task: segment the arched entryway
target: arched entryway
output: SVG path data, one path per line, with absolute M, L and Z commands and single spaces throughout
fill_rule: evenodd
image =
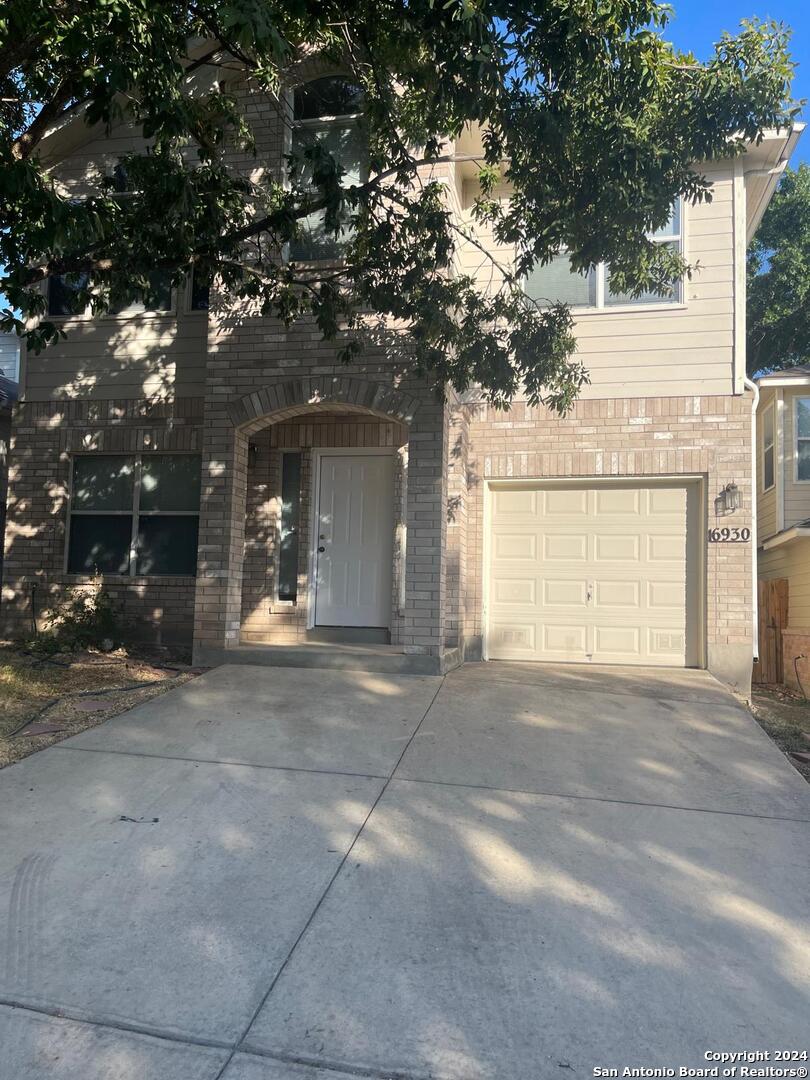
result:
M 442 554 L 446 522 L 446 406 L 435 397 L 425 400 L 373 379 L 345 376 L 280 380 L 227 401 L 207 425 L 195 623 L 195 652 L 199 662 L 225 660 L 227 651 L 243 644 L 295 644 L 329 635 L 347 640 L 390 642 L 409 654 L 442 657 L 443 643 L 444 577 Z

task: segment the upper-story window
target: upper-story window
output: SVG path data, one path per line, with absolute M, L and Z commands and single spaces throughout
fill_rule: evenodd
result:
M 795 421 L 796 429 L 796 480 L 801 481 L 810 481 L 810 398 L 800 396 L 796 401 Z
M 189 289 L 188 303 L 190 311 L 208 311 L 210 306 L 210 288 L 209 283 L 205 281 L 195 268 L 192 273 Z
M 143 295 L 134 289 L 129 297 L 109 308 L 109 315 L 126 316 L 145 312 L 159 314 L 169 313 L 172 309 L 172 295 L 171 276 L 169 272 L 160 270 L 150 274 L 150 285 L 152 293 L 148 307 Z M 86 312 L 79 299 L 82 291 L 86 289 L 89 279 L 86 273 L 51 276 L 48 281 L 48 315 L 54 317 L 80 316 Z
M 89 275 L 85 273 L 53 276 L 48 279 L 48 315 L 57 317 L 83 314 L 83 308 L 80 304 L 78 298 L 81 291 L 87 287 Z
M 774 453 L 774 408 L 772 403 L 762 414 L 762 490 L 766 491 L 773 487 L 775 474 Z
M 12 334 L 0 334 L 0 375 L 13 382 L 19 382 L 20 366 L 20 345 L 19 338 Z
M 666 296 L 653 292 L 645 292 L 636 297 L 612 289 L 610 283 L 610 270 L 607 264 L 601 263 L 584 274 L 573 271 L 567 253 L 561 252 L 544 265 L 536 265 L 527 277 L 525 287 L 527 295 L 542 306 L 558 302 L 565 303 L 576 309 L 610 309 L 682 302 L 683 281 L 674 281 Z M 682 200 L 678 200 L 673 206 L 669 220 L 664 227 L 647 235 L 653 242 L 667 245 L 677 252 L 683 252 Z
M 293 98 L 292 153 L 301 160 L 307 147 L 320 143 L 343 168 L 342 186 L 360 185 L 367 176 L 367 157 L 365 140 L 359 124 L 363 110 L 363 89 L 346 78 L 331 76 L 314 80 L 296 89 Z M 289 245 L 290 258 L 301 260 L 333 259 L 340 257 L 345 244 L 351 237 L 351 226 L 349 222 L 339 236 L 324 231 L 325 211 L 318 210 L 299 221 L 299 237 Z M 305 161 L 301 172 L 304 185 L 311 181 L 311 170 Z

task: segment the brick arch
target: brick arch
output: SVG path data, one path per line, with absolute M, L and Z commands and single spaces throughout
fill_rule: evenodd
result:
M 245 395 L 229 406 L 229 414 L 234 426 L 247 436 L 270 424 L 311 412 L 344 411 L 374 415 L 387 420 L 395 419 L 407 426 L 411 424 L 418 405 L 416 399 L 386 384 L 355 376 L 326 376 L 319 378 L 305 377 L 278 382 Z

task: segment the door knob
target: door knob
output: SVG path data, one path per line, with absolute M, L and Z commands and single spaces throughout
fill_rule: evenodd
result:
M 319 553 L 321 553 L 325 552 L 325 547 L 323 546 L 319 546 L 317 550 L 318 550 Z

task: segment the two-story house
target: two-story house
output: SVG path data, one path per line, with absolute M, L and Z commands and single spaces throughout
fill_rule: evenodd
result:
M 765 613 L 760 633 L 773 639 L 761 642 L 776 654 L 775 668 L 783 673 L 784 681 L 798 689 L 800 679 L 806 688 L 810 683 L 810 367 L 805 365 L 763 376 L 757 380 L 760 393 L 757 415 L 758 466 L 757 495 L 759 530 L 758 571 L 761 581 L 787 581 L 787 613 L 780 609 L 776 626 L 776 613 Z
M 7 632 L 30 626 L 32 602 L 41 608 L 97 570 L 143 634 L 192 642 L 197 661 L 307 662 L 435 673 L 468 659 L 707 667 L 733 686 L 749 686 L 753 643 L 752 394 L 744 385 L 745 249 L 798 134 L 772 134 L 735 161 L 709 165 L 713 200 L 697 206 L 678 204 L 656 240 L 677 246 L 699 269 L 665 296 L 630 297 L 612 290 L 608 266 L 573 276 L 564 255 L 534 272 L 525 287 L 534 296 L 567 300 L 575 313 L 579 358 L 590 371 L 590 383 L 565 419 L 518 399 L 506 413 L 447 387 L 444 399 L 411 370 L 394 336 L 375 335 L 358 362 L 345 366 L 310 322 L 290 327 L 197 287 L 166 291 L 154 311 L 137 304 L 99 319 L 71 310 L 69 282 L 50 282 L 49 313 L 64 323 L 67 340 L 23 361 L 22 401 L 15 410 L 2 619 Z M 63 190 L 76 196 L 114 168 L 119 154 L 140 143 L 138 133 L 119 128 L 109 137 L 76 123 L 50 135 L 42 150 Z M 454 212 L 467 224 L 476 190 L 475 133 L 470 133 L 439 165 Z M 259 124 L 259 158 L 280 171 L 286 139 L 278 111 L 257 99 L 249 104 Z M 720 495 L 739 542 L 709 542 Z M 319 90 L 310 86 L 300 124 L 349 125 L 352 117 L 321 118 L 311 110 Z M 472 270 L 481 260 L 473 246 L 458 253 Z

